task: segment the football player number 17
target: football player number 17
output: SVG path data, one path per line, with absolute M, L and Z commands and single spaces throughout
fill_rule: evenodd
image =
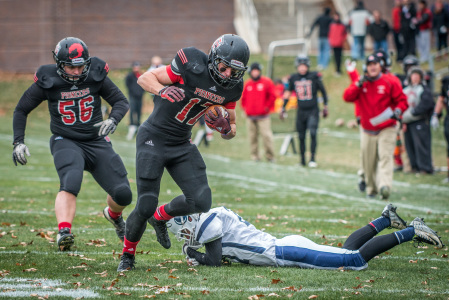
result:
M 201 100 L 202 99 L 196 98 L 192 98 L 182 109 L 175 117 L 178 121 L 182 123 L 186 120 L 187 116 L 187 114 L 191 111 L 194 106 L 198 104 Z M 204 113 L 206 109 L 203 109 L 195 116 L 191 118 L 187 121 L 187 124 L 193 126 L 197 121 Z M 200 105 L 206 108 L 213 105 L 213 103 L 207 103 L 209 102 Z
M 71 125 L 75 124 L 76 120 L 76 114 L 73 108 L 74 108 L 75 104 L 75 100 L 60 100 L 58 104 L 58 110 L 61 115 L 62 122 L 67 125 Z M 90 121 L 93 111 L 93 106 L 94 98 L 91 96 L 89 96 L 80 100 L 78 106 L 79 114 L 79 121 L 83 123 Z

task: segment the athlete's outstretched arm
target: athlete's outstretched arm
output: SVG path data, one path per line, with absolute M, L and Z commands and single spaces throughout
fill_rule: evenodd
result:
M 195 250 L 189 247 L 187 249 L 187 255 L 191 258 L 193 258 L 198 261 L 201 265 L 214 266 L 218 267 L 221 266 L 222 252 L 222 238 L 218 239 L 205 244 L 206 249 L 206 253 L 202 253 Z
M 167 67 L 163 66 L 156 69 L 146 72 L 138 78 L 137 83 L 146 91 L 152 93 L 156 95 L 160 93 L 158 92 L 167 85 L 173 84 L 167 71 Z

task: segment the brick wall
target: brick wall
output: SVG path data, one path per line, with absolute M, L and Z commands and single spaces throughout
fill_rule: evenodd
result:
M 58 41 L 67 36 L 75 36 L 80 38 L 88 45 L 91 56 L 97 56 L 107 61 L 111 68 L 128 68 L 133 60 L 137 60 L 148 66 L 152 55 L 160 55 L 165 63 L 169 63 L 179 49 L 183 47 L 194 46 L 207 53 L 213 41 L 222 34 L 236 32 L 233 26 L 234 8 L 233 1 L 203 0 L 94 0 L 1 0 L 0 5 L 0 31 L 2 36 L 0 40 L 0 70 L 19 72 L 34 72 L 39 65 L 53 63 L 51 52 Z

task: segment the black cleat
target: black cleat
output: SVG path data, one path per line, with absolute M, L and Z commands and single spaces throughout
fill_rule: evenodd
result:
M 125 251 L 121 257 L 121 260 L 119 265 L 117 269 L 117 272 L 122 272 L 135 269 L 135 256 L 129 253 L 126 252 Z
M 74 235 L 70 232 L 70 228 L 66 227 L 59 230 L 57 237 L 57 241 L 58 247 L 60 251 L 66 251 L 70 250 L 70 248 L 74 243 Z
M 109 214 L 108 207 L 106 207 L 103 211 L 104 216 L 116 229 L 116 233 L 119 238 L 122 242 L 124 241 L 125 231 L 125 222 L 121 216 L 118 218 L 117 219 L 113 219 Z
M 171 247 L 171 243 L 170 238 L 168 234 L 167 227 L 166 225 L 167 221 L 159 221 L 154 218 L 154 216 L 152 216 L 148 221 L 149 224 L 154 228 L 156 232 L 157 240 L 165 249 L 169 249 Z

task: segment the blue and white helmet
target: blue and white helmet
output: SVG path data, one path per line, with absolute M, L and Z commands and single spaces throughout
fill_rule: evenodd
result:
M 178 241 L 184 241 L 188 242 L 189 246 L 194 247 L 203 246 L 195 240 L 195 229 L 197 224 L 199 220 L 200 214 L 191 214 L 193 215 L 182 216 L 178 216 L 173 218 L 167 222 L 167 227 L 176 237 Z

